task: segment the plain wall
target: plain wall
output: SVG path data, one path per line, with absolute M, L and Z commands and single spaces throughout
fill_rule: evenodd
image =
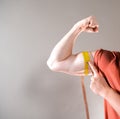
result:
M 46 64 L 46 62 L 52 50 L 55 45 L 70 29 L 76 22 L 91 15 L 97 16 L 96 17 L 100 26 L 99 33 L 93 34 L 83 33 L 78 39 L 73 52 L 77 52 L 83 50 L 95 50 L 101 48 L 112 50 L 119 50 L 120 26 L 120 17 L 119 13 L 120 9 L 120 0 L 53 0 L 0 0 L 0 119 L 85 119 L 85 114 L 80 82 L 80 78 L 61 73 L 58 73 L 50 71 Z M 103 104 L 103 99 L 92 92 L 89 87 L 90 81 L 90 77 L 85 77 L 85 83 L 91 119 L 104 119 Z

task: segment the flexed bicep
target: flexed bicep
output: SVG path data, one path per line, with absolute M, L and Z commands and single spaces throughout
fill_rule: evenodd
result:
M 94 62 L 93 61 L 93 57 L 92 53 L 93 54 L 92 52 L 88 52 L 84 51 L 85 52 L 81 52 L 77 54 L 73 55 L 72 55 L 64 60 L 59 62 L 54 63 L 54 67 L 55 71 L 60 72 L 66 73 L 72 75 L 80 76 L 92 74 L 91 73 L 88 63 L 90 61 Z

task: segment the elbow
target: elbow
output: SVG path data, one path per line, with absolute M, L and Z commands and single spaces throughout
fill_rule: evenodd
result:
M 55 70 L 53 67 L 53 63 L 51 63 L 48 59 L 47 64 L 48 68 L 53 71 Z
M 59 71 L 58 64 L 57 62 L 51 62 L 49 59 L 47 62 L 47 65 L 51 71 L 59 72 L 57 71 Z

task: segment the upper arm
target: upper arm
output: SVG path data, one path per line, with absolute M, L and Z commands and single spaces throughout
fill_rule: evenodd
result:
M 80 53 L 73 55 L 70 56 L 64 60 L 59 62 L 55 62 L 54 64 L 54 68 L 53 68 L 55 71 L 62 72 L 73 75 L 82 76 L 80 75 L 85 75 L 85 59 L 83 53 L 84 52 L 80 52 Z M 90 58 L 90 62 L 91 60 L 93 63 L 94 57 L 95 52 L 88 52 Z M 91 72 L 89 66 L 88 69 L 88 74 L 92 73 Z

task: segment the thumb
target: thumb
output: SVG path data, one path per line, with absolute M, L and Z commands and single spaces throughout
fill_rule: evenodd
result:
M 99 75 L 97 70 L 93 63 L 92 62 L 88 62 L 89 65 L 94 76 L 95 77 L 97 77 Z

